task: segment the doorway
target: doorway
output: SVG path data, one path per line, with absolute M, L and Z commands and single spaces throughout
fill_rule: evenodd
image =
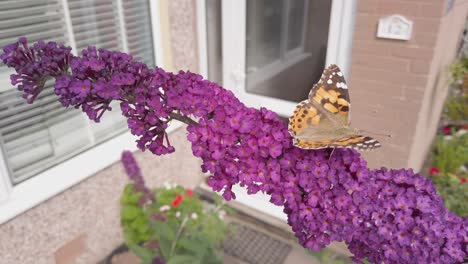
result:
M 233 91 L 248 107 L 266 107 L 276 112 L 283 117 L 288 117 L 293 111 L 297 103 L 305 99 L 313 85 L 319 79 L 324 68 L 329 64 L 338 64 L 346 76 L 349 70 L 356 4 L 356 0 L 204 0 L 199 2 L 202 8 L 198 8 L 199 20 L 203 19 L 204 27 L 199 27 L 200 47 L 206 47 L 202 54 L 207 54 L 200 59 L 204 61 L 207 68 L 200 71 L 208 74 L 208 78 Z M 282 209 L 268 202 L 269 198 L 266 194 L 248 195 L 241 187 L 233 186 L 238 201 L 256 209 L 281 219 L 285 219 Z

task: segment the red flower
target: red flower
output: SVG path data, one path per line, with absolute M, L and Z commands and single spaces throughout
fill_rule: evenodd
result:
M 433 176 L 440 173 L 441 172 L 439 168 L 435 167 L 432 167 L 429 171 L 430 176 Z
M 186 189 L 186 193 L 188 197 L 192 197 L 193 195 L 193 191 L 190 189 Z
M 461 183 L 464 183 L 462 184 L 467 183 L 467 179 L 465 178 L 460 178 Z
M 448 135 L 451 134 L 451 128 L 448 126 L 444 127 L 443 130 L 444 134 Z
M 183 200 L 183 196 L 180 194 L 178 194 L 172 202 L 172 206 L 175 207 L 177 207 Z

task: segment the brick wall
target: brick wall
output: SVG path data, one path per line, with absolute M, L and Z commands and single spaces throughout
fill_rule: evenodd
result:
M 468 0 L 457 0 L 452 8 L 451 12 L 441 18 L 439 26 L 439 33 L 435 45 L 433 58 L 429 72 L 429 76 L 424 95 L 422 106 L 419 113 L 419 117 L 413 139 L 412 147 L 408 162 L 409 166 L 420 167 L 424 160 L 420 157 L 420 153 L 426 153 L 429 149 L 433 136 L 436 132 L 441 111 L 448 91 L 450 79 L 448 67 L 453 61 L 460 43 L 461 33 L 465 25 L 468 11 Z
M 441 68 L 435 58 L 437 53 L 449 54 L 446 58 L 453 57 L 455 49 L 453 45 L 446 45 L 440 48 L 437 44 L 443 34 L 447 38 L 445 42 L 456 43 L 461 32 L 459 25 L 454 25 L 450 30 L 451 34 L 447 35 L 441 29 L 444 20 L 453 17 L 462 17 L 463 10 L 459 12 L 458 8 L 462 7 L 466 9 L 465 5 L 459 4 L 448 14 L 444 15 L 446 0 L 440 0 L 358 0 L 352 53 L 351 70 L 349 81 L 351 87 L 352 115 L 352 123 L 355 127 L 377 133 L 392 134 L 391 138 L 375 136 L 383 143 L 383 149 L 364 154 L 371 167 L 384 166 L 396 168 L 411 166 L 418 170 L 425 155 L 426 147 L 432 139 L 435 127 L 427 128 L 427 123 L 433 124 L 439 117 L 441 106 L 445 96 L 436 97 L 437 107 L 431 109 L 435 114 L 428 119 L 421 116 L 427 107 L 429 99 L 428 95 L 434 86 L 435 80 Z M 399 13 L 414 22 L 412 38 L 408 41 L 381 39 L 376 38 L 378 18 Z M 425 127 L 424 131 L 417 132 L 420 126 Z M 456 19 L 455 23 L 464 24 Z M 421 123 L 422 118 L 426 121 Z M 457 12 L 452 11 L 457 8 Z

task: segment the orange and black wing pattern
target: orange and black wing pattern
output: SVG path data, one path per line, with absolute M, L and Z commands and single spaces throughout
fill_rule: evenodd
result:
M 348 87 L 342 72 L 341 71 L 338 66 L 333 64 L 325 69 L 318 83 L 314 85 L 309 94 L 309 101 L 322 107 L 323 109 L 336 116 L 336 120 L 343 125 L 349 125 L 350 121 L 350 100 L 348 91 Z

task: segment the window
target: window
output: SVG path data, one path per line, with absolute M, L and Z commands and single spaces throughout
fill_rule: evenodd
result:
M 80 178 L 87 176 L 116 160 L 104 157 L 92 164 L 80 164 L 77 160 L 86 160 L 83 155 L 106 145 L 116 153 L 112 155 L 118 158 L 122 147 L 134 148 L 134 140 L 128 133 L 125 119 L 121 116 L 117 104 L 113 106 L 114 110 L 105 114 L 100 124 L 95 124 L 77 109 L 66 109 L 59 103 L 49 82 L 34 104 L 27 104 L 20 94 L 9 82 L 10 70 L 0 63 L 0 222 L 7 218 L 2 206 L 10 200 L 18 198 L 24 202 L 24 197 L 12 197 L 32 183 L 38 183 L 40 178 L 54 185 L 52 172 L 60 167 L 61 173 L 72 173 L 78 167 L 87 167 L 82 170 Z M 0 46 L 2 47 L 17 40 L 21 36 L 27 36 L 30 43 L 40 39 L 61 42 L 72 47 L 74 53 L 78 52 L 90 45 L 113 50 L 125 51 L 152 67 L 156 64 L 154 34 L 160 31 L 155 27 L 158 12 L 158 5 L 147 0 L 23 0 L 19 1 L 1 1 L 0 6 Z M 29 207 L 40 201 L 31 199 L 22 207 Z M 116 140 L 120 142 L 119 147 L 111 146 L 110 142 Z M 64 188 L 57 188 L 47 194 L 56 193 Z M 69 186 L 74 183 L 65 181 L 61 186 Z M 74 164 L 67 167 L 62 164 Z M 61 175 L 63 179 L 68 175 Z

